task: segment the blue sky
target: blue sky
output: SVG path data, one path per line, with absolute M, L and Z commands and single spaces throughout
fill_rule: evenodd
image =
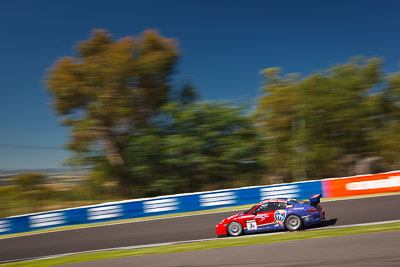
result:
M 37 1 L 3 0 L 0 9 L 0 144 L 10 144 L 45 147 L 60 147 L 67 142 L 68 129 L 59 125 L 56 116 L 49 106 L 49 96 L 42 84 L 46 71 L 58 57 L 74 55 L 73 47 L 81 40 L 86 40 L 93 29 L 106 29 L 116 38 L 141 34 L 144 29 L 158 29 L 165 37 L 177 39 L 182 53 L 175 82 L 181 81 L 186 77 L 190 77 L 200 90 L 204 100 L 246 99 L 252 102 L 258 94 L 261 82 L 259 71 L 264 68 L 279 66 L 287 73 L 296 72 L 306 75 L 346 61 L 352 56 L 382 57 L 385 61 L 385 72 L 397 72 L 400 61 L 399 1 L 232 1 L 213 0 L 191 1 L 164 0 L 154 1 L 105 1 L 99 0 Z M 0 145 L 0 169 L 60 167 L 69 152 L 55 149 L 19 148 Z

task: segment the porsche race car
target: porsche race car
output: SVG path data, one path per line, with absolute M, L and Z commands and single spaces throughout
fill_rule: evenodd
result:
M 320 204 L 320 199 L 323 194 L 318 194 L 312 196 L 309 200 L 303 201 L 287 198 L 268 199 L 260 202 L 249 209 L 226 218 L 216 225 L 216 233 L 218 237 L 225 236 L 238 236 L 242 234 L 268 231 L 273 230 L 286 229 L 290 231 L 296 231 L 308 226 L 321 223 L 325 220 L 325 210 Z

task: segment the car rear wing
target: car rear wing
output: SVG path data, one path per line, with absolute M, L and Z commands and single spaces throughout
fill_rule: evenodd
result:
M 322 196 L 322 194 L 318 194 L 314 195 L 309 198 L 310 202 L 310 205 L 315 207 L 320 203 L 320 199 Z

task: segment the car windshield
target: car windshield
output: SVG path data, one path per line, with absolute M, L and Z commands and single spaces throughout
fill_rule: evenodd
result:
M 255 209 L 253 208 L 257 206 L 255 205 L 251 207 L 251 208 L 244 211 L 243 212 L 244 214 L 248 214 L 252 209 Z

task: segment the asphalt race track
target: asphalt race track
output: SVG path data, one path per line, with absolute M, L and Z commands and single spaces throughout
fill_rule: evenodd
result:
M 211 238 L 215 238 L 215 226 L 220 220 L 233 214 L 235 212 L 225 212 L 223 213 L 209 214 L 140 222 L 80 229 L 2 239 L 0 239 L 0 262 L 26 259 L 52 255 L 108 248 L 190 240 Z M 335 201 L 321 203 L 325 208 L 328 220 L 335 221 L 335 225 L 343 225 L 394 220 L 400 219 L 400 195 Z
M 398 267 L 400 264 L 400 254 L 398 250 L 400 243 L 400 231 L 388 232 L 342 236 L 324 238 L 300 240 L 244 246 L 180 252 L 165 254 L 148 255 L 100 260 L 68 264 L 64 267 L 91 267 L 114 266 L 177 267 L 195 267 L 204 266 L 209 267 L 222 266 L 243 267 L 241 266 L 259 267 L 268 266 L 280 267 L 329 266 L 376 267 L 389 266 Z

